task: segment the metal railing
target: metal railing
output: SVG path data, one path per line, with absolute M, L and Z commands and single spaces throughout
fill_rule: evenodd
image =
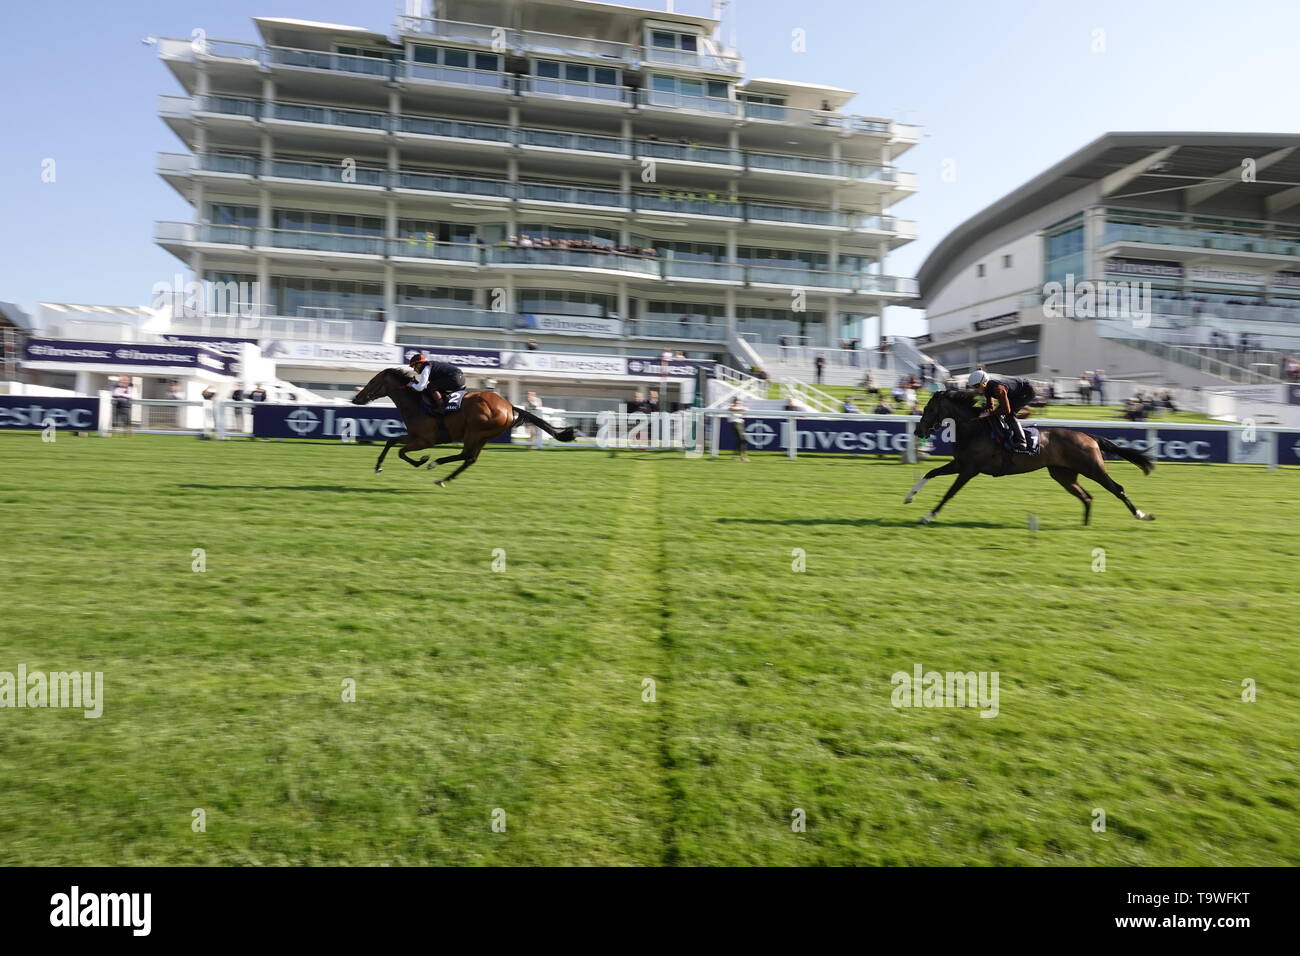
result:
M 559 148 L 612 155 L 646 157 L 759 170 L 782 171 L 850 179 L 862 182 L 898 183 L 904 174 L 890 166 L 833 160 L 821 157 L 649 140 L 625 141 L 618 137 L 470 122 L 458 119 L 387 113 L 310 104 L 277 101 L 269 104 L 257 99 L 220 95 L 186 97 L 165 95 L 160 100 L 160 114 L 171 117 L 189 117 L 198 112 L 360 129 L 367 129 L 550 148 Z M 599 98 L 609 99 L 608 94 L 600 93 Z

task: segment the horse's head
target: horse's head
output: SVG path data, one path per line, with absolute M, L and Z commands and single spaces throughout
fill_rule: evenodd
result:
M 913 432 L 919 438 L 927 438 L 941 426 L 946 419 L 952 419 L 958 423 L 963 423 L 971 419 L 976 413 L 974 405 L 975 395 L 968 392 L 940 390 L 932 394 Z
M 391 396 L 394 391 L 415 380 L 417 374 L 409 366 L 398 366 L 385 369 L 376 374 L 351 400 L 354 405 L 365 405 L 379 398 Z

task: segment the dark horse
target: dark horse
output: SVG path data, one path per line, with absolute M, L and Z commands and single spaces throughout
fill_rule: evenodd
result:
M 1036 455 L 1006 453 L 988 433 L 986 421 L 973 422 L 979 411 L 974 404 L 976 396 L 969 392 L 940 391 L 932 395 L 915 429 L 917 438 L 927 438 L 951 419 L 953 423 L 955 443 L 954 458 L 949 464 L 931 470 L 913 487 L 904 500 L 908 504 L 927 480 L 945 474 L 956 474 L 957 478 L 937 506 L 920 519 L 922 523 L 930 523 L 946 502 L 977 474 L 1019 474 L 1046 468 L 1054 479 L 1084 504 L 1084 525 L 1089 521 L 1092 496 L 1077 483 L 1079 474 L 1095 481 L 1122 501 L 1137 520 L 1153 520 L 1154 516 L 1137 509 L 1119 484 L 1106 473 L 1103 452 L 1123 458 L 1149 474 L 1156 464 L 1151 457 L 1134 449 L 1120 447 L 1108 439 L 1060 427 L 1040 429 L 1040 450 Z
M 381 371 L 353 397 L 352 404 L 365 405 L 381 397 L 391 398 L 401 414 L 408 433 L 388 440 L 376 463 L 375 472 L 381 472 L 383 459 L 394 445 L 401 444 L 398 454 L 403 460 L 417 468 L 429 461 L 429 455 L 416 460 L 410 457 L 408 452 L 429 448 L 444 442 L 462 442 L 462 451 L 458 454 L 439 458 L 427 467 L 460 461 L 460 467 L 436 484 L 442 487 L 476 461 L 485 443 L 523 422 L 536 426 L 561 442 L 575 441 L 574 429 L 557 430 L 532 412 L 514 406 L 504 397 L 493 391 L 467 391 L 457 411 L 444 415 L 441 430 L 438 419 L 426 412 L 420 394 L 407 386 L 418 377 L 410 367 L 398 366 Z

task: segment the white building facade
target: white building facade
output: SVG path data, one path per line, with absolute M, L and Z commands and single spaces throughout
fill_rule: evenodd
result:
M 918 141 L 918 128 L 844 111 L 853 92 L 809 84 L 743 78 L 741 60 L 719 40 L 717 19 L 573 0 L 444 0 L 399 19 L 391 36 L 342 25 L 258 18 L 258 42 L 196 38 L 159 40 L 159 54 L 184 90 L 162 98 L 160 113 L 187 149 L 159 156 L 158 171 L 192 207 L 189 221 L 157 223 L 155 240 L 212 287 L 250 290 L 249 299 L 173 320 L 173 331 L 235 336 L 254 319 L 292 341 L 322 340 L 519 354 L 553 352 L 641 361 L 667 352 L 679 360 L 744 362 L 748 343 L 775 343 L 781 335 L 816 347 L 864 337 L 887 305 L 911 303 L 916 284 L 888 272 L 889 253 L 915 237 L 915 224 L 892 216 L 892 205 L 915 192 L 915 177 L 896 168 L 895 159 Z M 630 393 L 573 378 L 560 385 L 518 378 L 519 388 L 541 383 L 552 403 L 594 407 Z M 356 384 L 344 369 L 303 385 Z

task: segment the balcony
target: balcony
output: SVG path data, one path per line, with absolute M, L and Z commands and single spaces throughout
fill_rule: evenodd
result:
M 908 189 L 915 187 L 916 176 L 888 166 L 854 162 L 840 162 L 820 157 L 741 150 L 646 140 L 625 141 L 619 137 L 480 123 L 455 119 L 367 111 L 284 102 L 265 104 L 258 100 L 226 96 L 183 97 L 162 96 L 159 113 L 166 118 L 191 119 L 196 112 L 338 128 L 342 131 L 362 130 L 444 138 L 540 149 L 562 150 L 611 156 L 646 158 L 753 171 L 827 177 Z
M 280 47 L 267 47 L 264 52 L 265 61 L 271 65 L 343 73 L 389 79 L 393 78 L 398 62 L 390 59 L 348 55 L 319 51 Z
M 396 307 L 398 324 L 439 326 L 469 328 L 511 329 L 514 324 L 512 314 L 502 311 L 433 306 L 424 306 L 400 304 Z
M 1300 256 L 1300 239 L 1274 238 L 1221 232 L 1210 229 L 1109 222 L 1104 227 L 1102 245 L 1117 243 L 1151 244 L 1242 253 L 1289 257 Z
M 496 245 L 490 246 L 466 242 L 443 242 L 417 232 L 395 237 L 307 230 L 267 229 L 244 225 L 162 222 L 155 224 L 155 240 L 165 246 L 181 247 L 192 244 L 216 244 L 258 249 L 272 249 L 426 261 L 432 263 L 488 269 L 549 268 L 565 271 L 619 272 L 630 277 L 655 281 L 720 283 L 743 287 L 771 286 L 808 289 L 852 295 L 914 297 L 918 291 L 915 279 L 854 272 L 840 272 L 789 265 L 745 265 L 738 263 L 678 259 L 598 250 Z
M 578 269 L 596 269 L 638 274 L 658 278 L 662 270 L 660 259 L 619 253 L 612 250 L 605 251 L 523 247 L 499 247 L 488 250 L 485 264 L 492 265 L 536 266 L 549 268 Z
M 590 38 L 511 29 L 499 26 L 400 15 L 397 22 L 398 34 L 489 48 L 500 53 L 503 46 L 517 55 L 527 54 L 569 56 L 615 63 L 627 67 L 635 67 L 640 59 L 639 48 L 630 44 Z

